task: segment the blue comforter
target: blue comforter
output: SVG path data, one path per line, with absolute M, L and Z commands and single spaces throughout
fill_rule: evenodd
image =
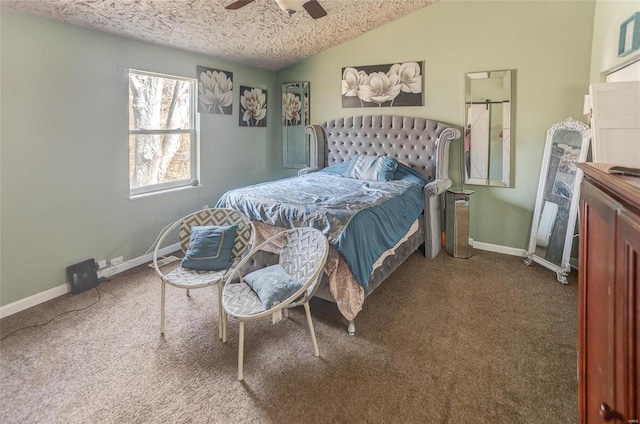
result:
M 320 172 L 240 188 L 225 193 L 215 207 L 230 208 L 241 212 L 253 220 L 280 227 L 289 228 L 308 226 L 320 229 L 345 260 L 358 283 L 366 290 L 374 264 L 383 252 L 394 246 L 408 231 L 412 224 L 424 210 L 422 190 L 427 181 L 418 173 L 405 166 L 396 171 L 395 180 L 384 182 L 363 181 L 343 177 L 340 165 Z

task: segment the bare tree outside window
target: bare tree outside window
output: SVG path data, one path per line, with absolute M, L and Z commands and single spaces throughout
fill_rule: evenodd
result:
M 130 194 L 134 195 L 189 185 L 197 177 L 196 162 L 196 143 L 194 99 L 194 80 L 131 70 L 129 76 L 129 168 Z

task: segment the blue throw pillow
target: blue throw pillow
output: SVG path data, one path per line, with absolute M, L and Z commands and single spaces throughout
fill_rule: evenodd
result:
M 248 284 L 258 296 L 266 310 L 270 309 L 276 302 L 283 302 L 303 287 L 303 284 L 292 277 L 281 265 L 277 264 L 250 273 L 244 277 L 244 282 Z
M 351 161 L 346 161 L 348 162 L 344 162 L 330 166 L 326 167 L 318 172 L 327 173 L 343 176 L 344 176 L 349 167 L 351 163 Z
M 397 160 L 386 156 L 356 155 L 352 159 L 349 167 L 345 173 L 344 176 L 349 178 L 370 181 L 389 181 L 393 179 L 394 173 L 398 165 Z
M 225 269 L 229 268 L 237 229 L 237 226 L 192 226 L 189 245 L 182 263 L 182 267 L 193 270 L 208 271 Z

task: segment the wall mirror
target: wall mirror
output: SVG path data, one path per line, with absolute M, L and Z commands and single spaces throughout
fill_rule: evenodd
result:
M 465 78 L 465 125 L 464 152 L 463 156 L 466 184 L 506 187 L 511 187 L 512 165 L 513 159 L 511 154 L 512 150 L 511 138 L 512 124 L 512 73 L 516 71 L 506 70 L 466 73 Z
M 305 133 L 305 128 L 309 123 L 310 105 L 309 107 L 310 86 L 310 82 L 293 82 L 282 84 L 282 126 L 283 148 L 283 168 L 303 168 L 309 165 L 309 135 Z
M 538 263 L 556 272 L 558 281 L 564 284 L 568 283 L 567 276 L 571 269 L 570 262 L 571 247 L 574 237 L 578 211 L 579 193 L 582 171 L 577 168 L 577 163 L 586 160 L 590 139 L 590 130 L 586 124 L 569 118 L 551 126 L 547 132 L 546 141 L 527 254 L 526 264 Z

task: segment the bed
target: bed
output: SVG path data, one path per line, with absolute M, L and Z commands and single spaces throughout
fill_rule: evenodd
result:
M 231 190 L 223 195 L 216 206 L 234 209 L 244 213 L 255 223 L 257 243 L 284 229 L 299 226 L 312 226 L 323 230 L 331 245 L 324 276 L 315 295 L 336 303 L 340 312 L 348 320 L 348 333 L 355 334 L 355 318 L 369 295 L 422 244 L 426 258 L 433 259 L 441 251 L 441 194 L 452 185 L 448 172 L 450 142 L 460 138 L 460 131 L 449 125 L 428 119 L 399 116 L 376 115 L 341 118 L 305 128 L 310 137 L 311 166 L 300 170 L 298 176 Z M 260 254 L 248 267 L 257 268 L 276 262 L 277 246 Z

